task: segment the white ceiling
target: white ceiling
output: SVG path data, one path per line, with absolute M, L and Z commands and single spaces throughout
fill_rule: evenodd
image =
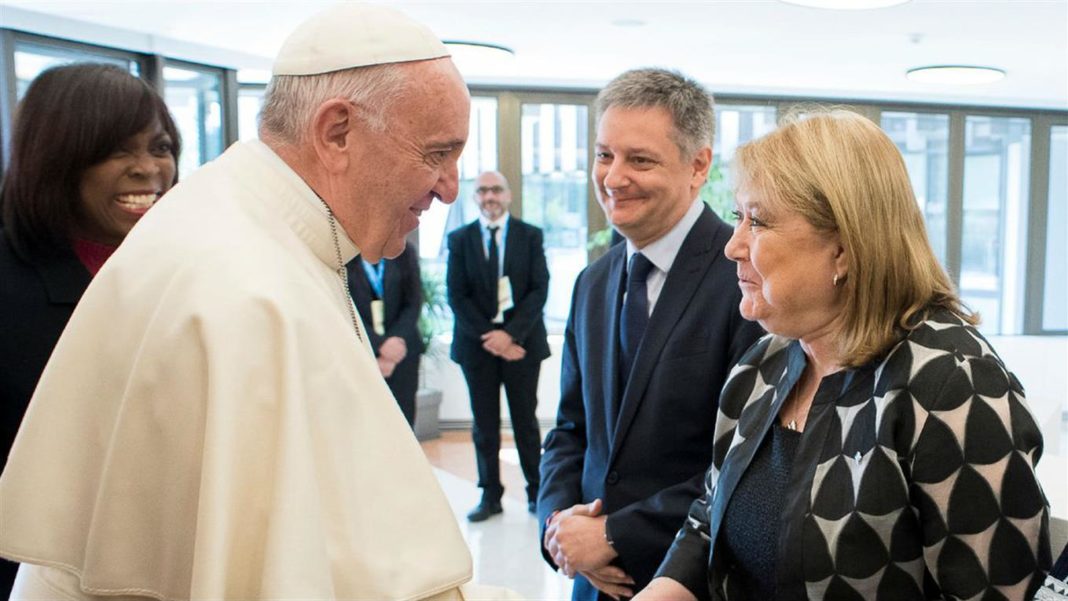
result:
M 863 11 L 834 11 L 801 7 L 772 0 L 711 0 L 675 2 L 573 2 L 397 0 L 390 3 L 430 26 L 441 38 L 487 42 L 513 48 L 516 56 L 503 67 L 475 72 L 461 64 L 470 82 L 596 88 L 624 69 L 640 66 L 662 66 L 679 69 L 720 93 L 776 94 L 1068 109 L 1068 0 L 914 0 L 901 6 Z M 204 46 L 228 50 L 211 57 L 216 63 L 233 67 L 264 67 L 294 24 L 329 2 L 318 1 L 42 0 L 0 0 L 0 25 L 104 42 L 110 33 L 114 44 L 207 61 Z M 912 83 L 904 77 L 909 68 L 934 64 L 984 65 L 1003 69 L 1008 75 L 1000 82 L 980 86 L 956 87 Z M 63 16 L 27 20 L 27 11 Z M 111 28 L 140 32 L 124 39 Z M 643 25 L 618 25 L 619 20 L 640 21 Z

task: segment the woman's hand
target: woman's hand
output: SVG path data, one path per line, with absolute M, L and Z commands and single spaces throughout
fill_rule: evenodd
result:
M 651 581 L 650 584 L 631 600 L 634 601 L 697 601 L 697 598 L 688 589 L 678 582 L 672 579 L 665 577 L 659 577 Z

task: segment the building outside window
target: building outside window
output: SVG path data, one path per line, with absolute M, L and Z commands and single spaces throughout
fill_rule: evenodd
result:
M 164 88 L 164 98 L 182 138 L 182 152 L 179 162 L 179 175 L 185 177 L 200 165 L 217 157 L 226 146 L 222 122 L 222 73 L 218 70 L 196 68 L 192 66 L 178 66 L 168 65 L 163 68 Z
M 1043 294 L 1042 331 L 1068 331 L 1068 125 L 1056 125 L 1051 127 L 1050 136 L 1048 198 L 1046 226 L 1045 268 Z
M 715 140 L 713 146 L 713 162 L 707 182 L 700 192 L 701 198 L 723 219 L 729 223 L 733 221 L 734 200 L 731 167 L 733 156 L 738 147 L 775 129 L 777 109 L 773 106 L 717 104 L 715 108 L 716 122 Z
M 961 297 L 969 307 L 979 312 L 983 321 L 980 327 L 984 332 L 994 334 L 1018 334 L 1022 332 L 1027 248 L 1027 223 L 1029 196 L 1031 126 L 1030 119 L 968 115 L 965 121 L 965 133 L 960 288 Z
M 29 85 L 41 72 L 56 66 L 82 62 L 88 62 L 112 64 L 129 71 L 133 76 L 140 76 L 140 66 L 137 60 L 104 53 L 95 53 L 88 49 L 41 45 L 23 42 L 16 43 L 14 54 L 14 61 L 16 80 L 16 98 L 21 99 Z
M 587 208 L 590 204 L 589 189 L 589 109 L 586 105 L 534 103 L 522 105 L 520 128 L 522 179 L 522 219 L 543 229 L 545 252 L 551 278 L 548 298 L 545 308 L 546 329 L 554 333 L 563 333 L 570 308 L 571 295 L 577 275 L 587 264 Z
M 936 114 L 909 112 L 883 112 L 881 119 L 882 127 L 900 150 L 908 171 L 916 199 L 926 222 L 928 237 L 939 261 L 945 264 L 946 254 L 949 147 L 949 116 L 945 114 Z

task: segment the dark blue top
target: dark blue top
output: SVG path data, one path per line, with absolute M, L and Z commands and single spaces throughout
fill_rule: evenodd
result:
M 756 600 L 774 599 L 776 591 L 776 557 L 783 506 L 791 469 L 801 436 L 800 432 L 783 428 L 776 420 L 756 452 L 749 468 L 741 478 L 726 510 L 721 533 L 723 546 L 730 569 L 728 579 L 739 579 L 745 599 Z

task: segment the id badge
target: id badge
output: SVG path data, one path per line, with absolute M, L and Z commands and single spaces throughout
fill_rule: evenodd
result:
M 384 302 L 381 300 L 372 300 L 370 304 L 373 330 L 377 335 L 381 336 L 385 334 L 384 319 Z
M 498 288 L 497 292 L 498 300 L 498 310 L 497 314 L 493 320 L 493 323 L 503 323 L 504 320 L 503 315 L 504 312 L 514 307 L 512 292 L 509 276 L 504 276 L 498 279 Z

